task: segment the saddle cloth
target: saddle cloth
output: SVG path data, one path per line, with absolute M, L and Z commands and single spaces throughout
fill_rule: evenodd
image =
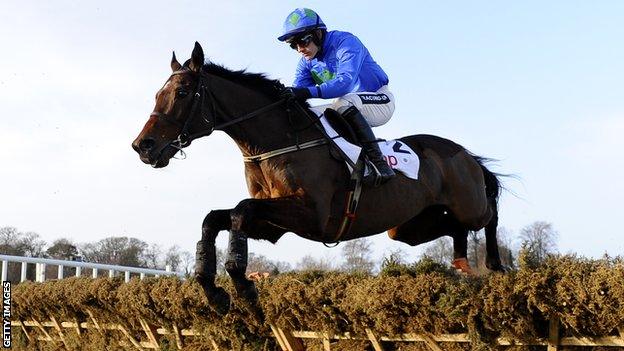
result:
M 416 153 L 406 144 L 399 140 L 387 140 L 378 142 L 380 149 L 389 165 L 395 170 L 399 171 L 409 178 L 414 179 L 418 179 L 419 163 L 419 159 Z M 333 139 L 337 145 L 351 160 L 355 164 L 359 158 L 362 148 L 349 142 L 339 135 L 329 123 L 322 112 L 330 105 L 322 105 L 320 106 L 311 107 L 311 110 L 320 117 L 320 120 L 328 136 Z M 351 173 L 353 170 L 349 164 L 345 162 Z M 365 174 L 370 172 L 367 167 Z

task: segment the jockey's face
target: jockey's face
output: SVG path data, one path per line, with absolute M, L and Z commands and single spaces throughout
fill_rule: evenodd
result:
M 319 48 L 314 42 L 312 33 L 307 33 L 307 34 L 295 38 L 289 42 L 292 49 L 296 49 L 306 60 L 310 60 L 314 58 L 318 52 Z
M 304 46 L 298 45 L 297 50 L 306 60 L 311 60 L 315 57 L 319 50 L 319 48 L 315 43 L 311 41 L 307 46 Z

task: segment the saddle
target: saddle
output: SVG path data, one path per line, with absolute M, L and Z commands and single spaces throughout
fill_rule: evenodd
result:
M 350 124 L 335 110 L 318 106 L 305 111 L 303 107 L 295 105 L 306 112 L 311 112 L 309 115 L 312 120 L 316 120 L 316 126 L 325 136 L 330 145 L 330 156 L 341 162 L 345 162 L 350 171 L 350 179 L 346 189 L 346 194 L 342 202 L 343 215 L 338 218 L 330 217 L 329 221 L 337 224 L 339 229 L 334 237 L 329 242 L 339 242 L 342 237 L 349 232 L 356 217 L 356 213 L 363 186 L 363 180 L 366 173 L 374 169 L 367 157 L 360 151 L 362 146 Z M 388 157 L 389 163 L 395 166 L 408 166 L 412 164 L 411 169 L 399 168 L 407 177 L 417 179 L 418 167 L 418 157 L 402 140 L 393 140 L 387 141 L 383 140 L 379 142 L 381 150 Z

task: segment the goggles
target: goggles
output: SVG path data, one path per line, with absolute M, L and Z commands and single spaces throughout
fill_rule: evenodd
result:
M 301 36 L 294 37 L 292 40 L 288 41 L 289 44 L 292 49 L 297 50 L 298 46 L 304 47 L 308 46 L 310 42 L 312 42 L 314 38 L 312 33 L 308 33 Z

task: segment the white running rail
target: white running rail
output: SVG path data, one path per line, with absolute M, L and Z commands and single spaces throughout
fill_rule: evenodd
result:
M 76 271 L 75 276 L 82 276 L 82 268 L 88 268 L 92 269 L 92 277 L 96 279 L 99 270 L 108 271 L 108 276 L 113 277 L 119 272 L 124 272 L 125 283 L 129 281 L 131 273 L 139 274 L 142 281 L 146 275 L 161 276 L 175 276 L 184 277 L 183 273 L 171 272 L 171 266 L 167 266 L 165 271 L 160 270 L 132 267 L 93 263 L 40 258 L 5 255 L 0 255 L 0 259 L 2 262 L 2 270 L 1 277 L 2 281 L 6 281 L 8 276 L 9 262 L 21 262 L 21 275 L 20 282 L 26 281 L 27 264 L 36 264 L 36 282 L 44 282 L 46 278 L 45 274 L 47 266 L 58 266 L 58 272 L 57 279 L 64 279 L 63 275 L 64 267 L 76 267 Z

